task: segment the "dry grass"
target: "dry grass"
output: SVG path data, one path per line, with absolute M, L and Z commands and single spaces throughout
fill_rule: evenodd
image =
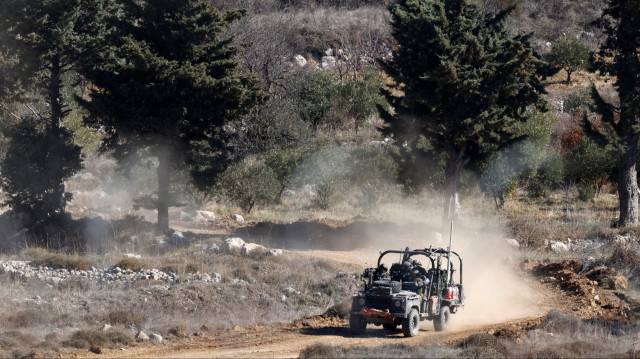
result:
M 117 267 L 121 268 L 123 270 L 140 271 L 146 269 L 148 269 L 148 267 L 144 262 L 139 259 L 135 258 L 124 258 L 115 264 L 114 266 Z
M 45 259 L 37 260 L 33 261 L 33 263 L 40 266 L 47 267 L 55 269 L 63 269 L 79 271 L 85 271 L 91 268 L 91 264 L 86 259 L 78 256 L 74 256 L 59 254 L 55 254 L 44 258 Z
M 76 348 L 89 349 L 94 348 L 99 349 L 104 347 L 112 349 L 118 347 L 130 345 L 135 342 L 132 334 L 117 330 L 113 330 L 104 331 L 100 329 L 87 329 L 85 330 L 79 330 L 73 333 L 70 338 L 62 343 L 64 346 Z M 95 353 L 97 351 L 91 350 Z

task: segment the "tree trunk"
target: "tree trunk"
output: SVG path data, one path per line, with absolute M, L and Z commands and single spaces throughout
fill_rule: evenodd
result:
M 621 113 L 621 121 L 630 122 L 627 126 L 622 127 L 626 133 L 623 136 L 624 146 L 624 150 L 620 160 L 618 187 L 620 206 L 620 212 L 619 225 L 623 227 L 637 225 L 638 221 L 638 204 L 639 190 L 637 180 L 637 172 L 636 165 L 638 158 L 638 142 L 640 137 L 634 130 L 632 124 L 636 119 L 624 117 L 633 117 Z
M 63 108 L 62 99 L 60 91 L 61 87 L 61 68 L 58 56 L 54 56 L 51 60 L 51 64 L 49 70 L 50 76 L 48 86 L 48 100 L 51 112 L 50 123 L 53 130 L 59 127 L 63 114 Z
M 157 229 L 159 233 L 166 233 L 169 229 L 169 218 L 168 211 L 170 203 L 170 195 L 169 191 L 170 187 L 170 151 L 168 146 L 159 145 L 157 152 L 159 163 L 157 171 L 158 179 L 158 193 L 157 212 L 158 216 L 157 223 Z

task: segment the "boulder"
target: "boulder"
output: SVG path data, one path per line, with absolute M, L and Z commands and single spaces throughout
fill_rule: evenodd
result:
M 281 256 L 283 253 L 281 249 L 271 249 L 267 254 L 271 256 Z
M 505 242 L 509 245 L 515 248 L 519 248 L 520 246 L 519 242 L 515 239 L 511 238 L 505 238 Z
M 146 341 L 150 339 L 150 337 L 142 331 L 139 331 L 135 336 L 136 341 L 141 342 L 142 342 Z
M 307 65 L 307 60 L 301 55 L 296 55 L 292 58 L 294 59 L 294 63 L 299 67 L 303 67 Z
M 235 221 L 239 223 L 244 223 L 245 220 L 244 220 L 243 216 L 242 216 L 238 214 L 234 214 L 230 216 Z
M 241 254 L 243 257 L 247 257 L 251 256 L 264 254 L 268 252 L 267 248 L 261 245 L 253 243 L 246 243 L 242 246 L 241 250 Z
M 323 56 L 321 60 L 321 65 L 319 66 L 323 69 L 326 69 L 334 67 L 336 64 L 336 58 L 333 56 Z
M 225 239 L 222 245 L 222 253 L 233 254 L 238 254 L 240 253 L 242 248 L 245 243 L 245 241 L 238 237 L 231 237 L 233 238 L 229 238 Z
M 170 243 L 176 246 L 184 246 L 187 244 L 187 240 L 181 232 L 177 231 L 171 235 Z
M 163 342 L 161 341 L 163 340 L 162 336 L 161 336 L 157 334 L 150 334 L 149 337 L 150 341 L 157 343 Z
M 207 211 L 197 210 L 195 220 L 202 223 L 205 222 L 210 222 L 215 221 L 216 218 L 214 213 L 209 211 Z
M 551 250 L 555 253 L 564 253 L 569 251 L 569 247 L 565 244 L 561 242 L 551 242 L 550 246 Z

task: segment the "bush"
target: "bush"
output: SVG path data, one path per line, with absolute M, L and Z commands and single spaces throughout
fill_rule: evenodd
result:
M 242 208 L 246 213 L 250 213 L 254 206 L 273 203 L 276 199 L 280 190 L 280 186 L 273 170 L 263 163 L 245 164 L 247 163 L 239 163 L 228 168 L 223 174 L 218 185 L 219 189 L 228 197 Z
M 578 88 L 573 90 L 564 98 L 563 103 L 563 112 L 568 113 L 572 115 L 576 114 L 579 110 L 586 111 L 591 101 L 591 92 L 590 88 Z
M 124 345 L 131 345 L 134 341 L 133 336 L 117 330 L 103 331 L 100 329 L 92 329 L 88 330 L 79 330 L 73 333 L 70 338 L 62 343 L 64 346 L 82 349 L 96 348 L 98 349 L 102 347 L 113 348 Z
M 107 318 L 110 324 L 133 325 L 138 329 L 142 329 L 143 325 L 143 318 L 141 313 L 137 311 L 131 310 L 113 310 L 108 313 Z

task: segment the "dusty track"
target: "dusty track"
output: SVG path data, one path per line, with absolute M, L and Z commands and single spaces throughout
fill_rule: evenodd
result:
M 423 322 L 419 335 L 413 338 L 406 338 L 400 333 L 387 336 L 381 328 L 370 327 L 366 336 L 351 336 L 348 331 L 346 322 L 331 318 L 315 317 L 291 323 L 266 326 L 253 326 L 231 329 L 209 334 L 200 334 L 184 340 L 174 341 L 170 344 L 152 345 L 148 344 L 123 351 L 103 351 L 102 357 L 170 358 L 210 358 L 217 357 L 270 358 L 295 358 L 306 347 L 315 343 L 346 346 L 375 346 L 385 344 L 423 345 L 430 344 L 452 344 L 474 333 L 502 330 L 516 332 L 539 323 L 540 317 L 521 318 L 499 323 L 473 326 L 462 326 L 447 332 L 435 332 L 429 322 Z M 87 352 L 87 357 L 99 357 Z
M 100 356 L 87 351 L 74 353 L 79 357 L 191 358 L 234 357 L 269 358 L 285 358 L 298 357 L 301 351 L 311 344 L 318 343 L 345 346 L 375 346 L 385 344 L 395 344 L 416 345 L 435 344 L 446 345 L 461 340 L 474 333 L 491 331 L 509 333 L 517 333 L 538 323 L 541 317 L 557 304 L 556 299 L 563 294 L 534 280 L 524 279 L 529 287 L 533 287 L 532 295 L 526 296 L 516 312 L 500 307 L 500 315 L 485 315 L 492 311 L 482 302 L 470 302 L 467 307 L 452 317 L 451 331 L 445 332 L 435 332 L 430 321 L 422 321 L 419 335 L 413 338 L 406 338 L 399 332 L 389 336 L 380 328 L 369 324 L 367 334 L 363 336 L 354 336 L 349 333 L 347 321 L 332 317 L 319 316 L 303 319 L 290 323 L 241 327 L 214 332 L 201 331 L 186 338 L 170 338 L 159 344 L 146 343 L 122 350 L 104 350 Z M 318 250 L 286 251 L 292 254 L 301 255 L 317 258 L 326 258 L 339 263 L 347 269 L 362 268 L 367 264 L 375 263 L 379 250 L 371 249 L 361 249 L 356 251 L 338 251 Z

